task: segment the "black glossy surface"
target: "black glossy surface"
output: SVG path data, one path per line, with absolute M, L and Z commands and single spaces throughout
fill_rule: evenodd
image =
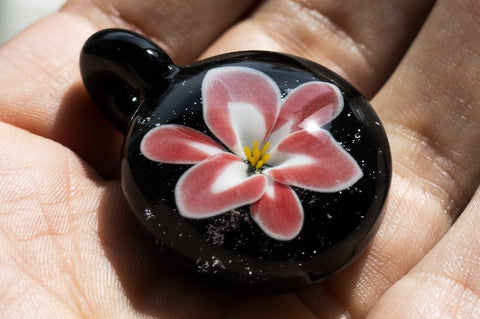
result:
M 174 66 L 162 51 L 152 43 L 132 33 L 119 30 L 108 30 L 92 37 L 86 44 L 81 59 L 82 74 L 89 94 L 119 128 L 124 130 L 127 117 L 133 116 L 126 133 L 122 163 L 122 183 L 125 195 L 134 212 L 149 231 L 155 236 L 158 246 L 168 259 L 213 284 L 237 290 L 267 293 L 289 291 L 306 286 L 338 271 L 353 261 L 368 245 L 377 229 L 386 199 L 391 177 L 391 162 L 388 144 L 382 125 L 367 101 L 348 83 L 332 72 L 312 62 L 299 58 L 267 52 L 240 52 L 220 56 L 183 67 Z M 149 130 L 159 124 L 179 124 L 191 127 L 216 139 L 206 126 L 202 116 L 201 83 L 205 74 L 211 67 L 238 65 L 251 67 L 266 73 L 277 83 L 283 96 L 300 84 L 314 80 L 326 81 L 335 84 L 342 90 L 345 104 L 342 113 L 325 127 L 362 168 L 363 176 L 355 185 L 337 193 L 321 193 L 295 189 L 304 206 L 305 220 L 301 234 L 291 241 L 279 241 L 266 236 L 251 219 L 248 207 L 207 219 L 185 219 L 178 214 L 173 194 L 173 190 L 178 179 L 190 165 L 176 165 L 154 162 L 147 159 L 140 153 L 140 141 Z
M 136 111 L 140 102 L 152 84 L 155 84 L 158 92 L 160 86 L 165 88 L 169 86 L 171 71 L 169 67 L 173 64 L 166 53 L 150 41 L 129 32 L 110 32 L 113 30 L 103 30 L 90 37 L 84 47 L 80 59 L 80 66 L 84 83 L 91 97 L 96 104 L 120 131 L 125 132 L 131 118 Z

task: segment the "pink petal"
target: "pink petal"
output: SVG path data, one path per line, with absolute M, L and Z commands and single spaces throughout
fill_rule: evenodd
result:
M 275 123 L 280 107 L 280 92 L 275 82 L 264 73 L 248 67 L 220 67 L 207 72 L 202 84 L 203 112 L 205 122 L 209 128 L 225 145 L 242 159 L 246 158 L 243 152 L 243 146 L 250 146 L 255 139 L 262 143 L 265 137 L 269 135 Z
M 185 172 L 180 178 L 176 186 L 175 193 L 176 203 L 180 214 L 185 217 L 192 218 L 206 218 L 221 214 L 242 206 L 250 204 L 258 200 L 262 196 L 265 191 L 267 180 L 265 176 L 258 174 L 247 176 L 248 165 L 232 154 L 228 153 L 222 153 L 211 157 L 197 164 Z
M 280 240 L 289 240 L 295 238 L 299 233 L 303 225 L 303 208 L 295 192 L 289 186 L 274 182 L 268 186 L 266 192 L 260 200 L 251 205 L 251 213 L 252 217 L 266 234 L 275 239 Z
M 225 152 L 214 140 L 202 133 L 191 128 L 179 125 L 169 125 L 164 125 L 151 129 L 143 138 L 141 142 L 140 149 L 143 155 L 153 161 L 176 164 L 193 164 L 201 161 L 212 155 Z
M 363 175 L 361 170 L 355 159 L 342 148 L 327 131 L 320 129 L 311 132 L 304 130 L 294 132 L 278 143 L 271 153 L 271 157 L 268 163 L 272 168 L 263 170 L 263 173 L 268 176 L 281 183 L 320 192 L 334 192 L 342 190 L 349 187 L 359 180 Z
M 292 132 L 302 129 L 318 128 L 331 121 L 340 114 L 343 108 L 343 98 L 339 89 L 334 85 L 324 82 L 315 81 L 303 84 L 293 90 L 286 98 L 282 105 L 279 116 L 273 131 L 270 141 L 274 144 Z

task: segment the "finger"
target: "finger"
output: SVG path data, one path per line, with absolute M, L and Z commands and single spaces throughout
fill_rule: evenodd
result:
M 207 0 L 196 1 L 192 0 L 182 1 L 172 0 L 135 2 L 126 0 L 113 0 L 109 1 L 95 0 L 91 1 L 77 0 L 71 0 L 64 10 L 87 18 L 98 29 L 110 27 L 113 25 L 135 30 L 148 36 L 157 42 L 173 59 L 178 64 L 190 63 L 201 54 L 207 46 L 254 4 L 255 0 L 238 1 L 232 0 L 223 1 Z
M 139 4 L 128 1 L 98 2 L 98 6 L 93 6 L 89 1 L 71 1 L 62 11 L 38 23 L 2 47 L 0 53 L 0 120 L 25 129 L 36 134 L 53 139 L 71 148 L 84 158 L 104 175 L 116 170 L 120 149 L 121 137 L 96 109 L 90 101 L 81 83 L 78 64 L 79 55 L 82 45 L 89 36 L 100 28 L 107 27 L 133 26 L 146 30 L 161 43 L 165 45 L 174 60 L 191 61 L 208 45 L 210 40 L 220 33 L 249 7 L 252 1 L 237 1 L 231 0 L 219 2 L 212 0 L 192 1 L 143 1 Z M 191 28 L 181 37 L 183 28 Z M 162 21 L 155 29 L 155 21 Z M 110 11 L 106 11 L 107 4 Z
M 304 57 L 320 63 L 342 75 L 359 89 L 368 99 L 375 93 L 389 76 L 422 24 L 434 1 L 396 0 L 392 1 L 370 0 L 357 1 L 281 0 L 268 0 L 248 19 L 240 23 L 226 33 L 206 52 L 204 56 L 238 50 L 260 49 L 284 52 Z
M 480 234 L 478 230 L 480 223 L 480 187 L 474 198 L 451 229 L 425 258 L 410 272 L 389 289 L 370 313 L 368 318 L 432 318 L 432 316 L 439 318 L 475 318 L 480 317 Z
M 396 72 L 373 101 L 388 131 L 394 165 L 394 175 L 388 209 L 383 223 L 369 251 L 352 267 L 327 284 L 318 294 L 328 292 L 335 297 L 329 301 L 355 316 L 364 316 L 376 301 L 392 284 L 406 273 L 434 246 L 447 230 L 471 197 L 480 180 L 480 154 L 475 146 L 480 139 L 480 116 L 478 84 L 480 80 L 478 69 L 480 62 L 480 37 L 477 30 L 479 3 L 475 1 L 453 1 L 448 0 L 438 2 L 420 34 Z M 315 304 L 321 315 L 325 303 L 309 294 L 310 304 Z

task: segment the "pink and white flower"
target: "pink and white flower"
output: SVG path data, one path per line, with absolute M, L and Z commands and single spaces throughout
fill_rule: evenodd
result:
M 332 84 L 316 81 L 306 83 L 294 88 L 282 102 L 280 91 L 275 82 L 262 72 L 249 67 L 231 67 L 212 68 L 206 75 L 202 84 L 203 112 L 204 121 L 211 132 L 222 142 L 223 146 L 201 132 L 185 126 L 173 124 L 161 125 L 150 130 L 141 141 L 141 151 L 148 159 L 159 162 L 175 164 L 194 164 L 178 180 L 175 190 L 175 200 L 180 215 L 189 218 L 201 219 L 218 215 L 249 204 L 252 218 L 267 235 L 278 240 L 290 240 L 298 235 L 303 225 L 304 213 L 302 204 L 292 186 L 316 192 L 335 192 L 348 188 L 364 176 L 357 163 L 335 140 L 323 126 L 339 115 L 343 108 L 343 98 L 338 88 Z

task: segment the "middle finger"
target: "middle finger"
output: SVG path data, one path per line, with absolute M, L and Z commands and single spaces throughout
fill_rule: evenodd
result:
M 268 0 L 252 16 L 238 24 L 221 37 L 203 56 L 208 56 L 231 51 L 255 49 L 279 51 L 304 57 L 317 62 L 337 72 L 353 84 L 368 98 L 372 97 L 389 76 L 408 47 L 431 8 L 433 1 L 399 0 L 390 1 L 374 0 L 351 1 L 287 0 Z

